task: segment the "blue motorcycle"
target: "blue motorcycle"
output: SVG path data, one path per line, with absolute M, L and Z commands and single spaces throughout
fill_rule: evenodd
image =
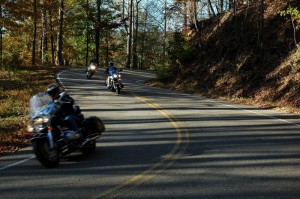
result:
M 102 121 L 97 117 L 92 116 L 85 119 L 81 112 L 77 112 L 75 117 L 77 117 L 80 124 L 80 132 L 72 131 L 68 124 L 63 118 L 58 117 L 55 113 L 64 107 L 69 106 L 70 102 L 62 100 L 65 93 L 61 93 L 58 102 L 54 102 L 49 94 L 45 92 L 43 92 L 33 96 L 30 100 L 30 118 L 28 126 L 28 131 L 34 134 L 31 140 L 34 154 L 41 164 L 48 168 L 57 167 L 62 157 L 75 151 L 80 150 L 85 154 L 89 154 L 94 152 L 96 148 L 96 139 L 100 138 L 103 131 L 105 131 L 105 127 Z M 86 135 L 86 139 L 82 139 L 82 132 Z

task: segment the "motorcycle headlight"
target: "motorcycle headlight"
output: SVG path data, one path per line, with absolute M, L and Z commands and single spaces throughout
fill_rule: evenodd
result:
M 94 66 L 93 64 L 91 67 L 92 70 L 95 70 L 96 68 L 95 64 Z
M 114 73 L 113 78 L 118 78 L 118 76 L 119 75 L 115 74 Z
M 47 117 L 40 117 L 42 118 L 37 118 L 33 120 L 33 124 L 36 125 L 40 125 L 48 122 L 49 120 L 49 118 Z

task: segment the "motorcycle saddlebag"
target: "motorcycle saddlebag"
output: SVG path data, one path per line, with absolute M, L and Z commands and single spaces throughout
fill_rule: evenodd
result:
M 104 130 L 105 132 L 105 126 L 103 122 L 97 117 L 93 116 L 86 118 L 83 123 L 83 125 L 85 129 L 89 134 L 99 133 L 101 134 Z

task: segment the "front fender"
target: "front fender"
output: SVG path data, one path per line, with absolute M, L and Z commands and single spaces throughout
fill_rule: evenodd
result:
M 48 139 L 49 138 L 45 135 L 46 136 L 34 137 L 30 139 L 31 143 L 41 141 L 47 141 Z

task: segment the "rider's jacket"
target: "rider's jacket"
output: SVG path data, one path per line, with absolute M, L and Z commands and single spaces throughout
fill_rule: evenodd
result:
M 117 69 L 115 66 L 110 66 L 108 69 L 108 73 L 111 77 L 113 74 L 114 73 L 116 73 Z

